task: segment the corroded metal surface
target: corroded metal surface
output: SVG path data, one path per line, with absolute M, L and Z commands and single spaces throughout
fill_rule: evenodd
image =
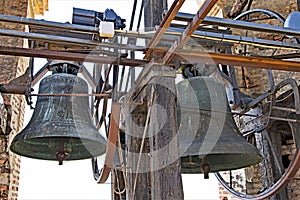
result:
M 28 157 L 49 160 L 57 160 L 57 156 L 64 154 L 64 160 L 73 160 L 89 158 L 103 154 L 105 151 L 105 140 L 94 126 L 91 117 L 88 100 L 88 97 L 79 97 L 69 96 L 65 97 L 59 96 L 58 97 L 40 96 L 37 101 L 35 110 L 29 123 L 22 132 L 17 135 L 12 142 L 10 149 L 16 153 Z M 84 80 L 76 76 L 67 74 L 53 74 L 43 79 L 40 84 L 39 93 L 42 94 L 55 94 L 59 93 L 63 94 L 82 93 L 87 93 L 88 89 L 87 85 Z

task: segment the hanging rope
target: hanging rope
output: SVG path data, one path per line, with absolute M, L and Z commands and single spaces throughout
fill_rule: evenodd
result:
M 138 161 L 136 169 L 136 176 L 134 182 L 132 198 L 130 199 L 134 199 L 135 195 L 137 181 L 139 170 L 141 159 L 142 152 L 144 145 L 145 141 L 145 137 L 148 130 L 149 121 L 150 121 L 151 112 L 153 104 L 154 96 L 154 89 L 152 86 L 151 95 L 151 99 L 149 103 L 148 111 L 146 119 L 145 126 L 143 134 L 142 141 L 140 148 Z

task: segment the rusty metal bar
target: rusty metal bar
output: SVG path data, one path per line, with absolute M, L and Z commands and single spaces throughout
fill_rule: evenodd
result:
M 183 33 L 179 43 L 175 42 L 173 44 L 165 55 L 163 59 L 163 63 L 166 64 L 174 57 L 174 52 L 178 49 L 183 47 L 186 43 L 195 30 L 197 29 L 199 25 L 203 20 L 208 13 L 218 0 L 206 0 L 202 5 L 193 19 L 188 25 Z
M 191 63 L 196 62 L 201 62 L 211 64 L 221 64 L 235 66 L 241 66 L 253 68 L 261 68 L 275 70 L 291 71 L 300 72 L 300 62 L 278 60 L 266 58 L 235 55 L 225 54 L 220 54 L 207 52 L 193 51 L 178 51 L 177 53 L 176 51 L 177 56 L 176 58 L 180 60 L 187 61 Z
M 107 143 L 106 150 L 105 162 L 100 175 L 97 181 L 97 183 L 102 183 L 103 185 L 107 179 L 113 166 L 113 162 L 115 154 L 116 146 L 119 130 L 119 121 L 121 105 L 118 103 L 112 103 L 112 109 L 110 119 L 110 125 Z
M 163 36 L 167 29 L 170 25 L 172 21 L 175 17 L 181 7 L 185 1 L 186 0 L 174 0 L 174 1 L 169 10 L 163 19 L 159 26 L 158 30 L 157 30 L 152 38 L 151 42 L 150 40 L 147 50 L 148 49 L 144 57 L 144 59 L 149 59 L 150 56 L 153 51 L 153 49 L 159 42 Z
M 262 68 L 275 70 L 279 70 L 300 72 L 300 62 L 278 60 L 266 58 L 256 57 L 251 57 L 235 55 L 225 54 L 219 54 L 206 52 L 196 51 L 182 51 L 184 50 L 176 52 L 177 56 L 175 57 L 179 60 L 193 62 L 203 62 L 211 64 L 220 64 L 236 66 L 242 66 L 254 68 Z M 111 57 L 107 57 L 94 55 L 90 55 L 78 53 L 64 52 L 60 51 L 48 50 L 40 50 L 23 48 L 11 47 L 6 47 L 0 46 L 0 54 L 7 55 L 47 58 L 51 59 L 66 60 L 81 62 L 89 62 L 105 64 L 118 64 L 122 65 L 135 67 L 136 66 L 143 66 L 148 63 L 148 61 L 135 59 L 119 58 Z
M 144 66 L 144 65 L 149 62 L 142 60 L 134 59 L 120 58 L 105 56 L 92 55 L 90 54 L 74 53 L 61 51 L 49 50 L 40 50 L 24 48 L 0 46 L 0 54 L 7 55 L 19 56 L 30 57 L 35 57 L 52 59 L 65 60 L 81 62 L 90 62 L 104 64 L 118 64 L 122 65 L 135 67 L 136 66 Z

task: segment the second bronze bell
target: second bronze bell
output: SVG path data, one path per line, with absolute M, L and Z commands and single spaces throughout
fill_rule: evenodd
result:
M 178 96 L 178 112 L 179 138 L 182 168 L 182 173 L 205 173 L 237 169 L 256 164 L 261 161 L 261 157 L 257 148 L 250 144 L 243 138 L 236 125 L 232 116 L 227 100 L 225 89 L 222 83 L 215 78 L 199 76 L 183 80 L 177 84 Z

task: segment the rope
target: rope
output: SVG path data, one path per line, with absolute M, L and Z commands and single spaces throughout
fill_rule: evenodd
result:
M 151 100 L 149 104 L 148 111 L 147 115 L 146 120 L 145 126 L 143 134 L 142 141 L 140 148 L 138 161 L 137 166 L 136 176 L 134 182 L 132 198 L 130 199 L 134 199 L 135 195 L 137 181 L 139 170 L 141 160 L 142 150 L 144 146 L 145 137 L 147 132 L 150 118 L 153 102 L 154 96 L 154 89 L 152 86 L 151 95 Z

